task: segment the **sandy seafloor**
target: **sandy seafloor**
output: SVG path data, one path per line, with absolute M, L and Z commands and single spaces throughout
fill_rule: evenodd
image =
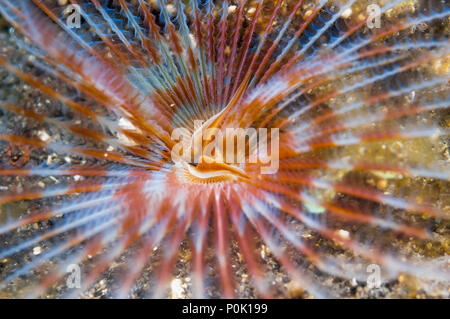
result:
M 354 279 L 346 280 L 326 274 L 315 274 L 315 280 L 319 281 L 332 292 L 333 296 L 345 298 L 449 298 L 450 292 L 450 283 L 425 280 L 408 275 L 400 275 L 396 278 L 382 282 L 381 287 L 368 289 L 366 282 Z M 262 257 L 266 263 L 266 268 L 272 275 L 271 279 L 272 289 L 276 292 L 275 296 L 281 298 L 311 298 L 307 292 L 302 291 L 298 284 L 290 280 L 270 253 L 264 254 L 264 246 L 261 250 Z M 127 257 L 134 248 L 132 247 L 111 265 L 109 269 L 86 291 L 78 297 L 85 298 L 108 298 L 113 297 L 113 292 L 116 284 L 115 279 L 128 263 Z M 20 82 L 0 68 L 0 99 L 8 99 L 13 95 L 24 103 L 35 103 L 39 101 L 40 107 L 47 107 L 44 99 L 37 90 Z M 168 297 L 177 298 L 187 298 L 192 297 L 190 288 L 192 281 L 189 270 L 190 252 L 185 242 L 180 249 L 179 259 L 176 264 L 175 279 L 172 283 L 172 290 L 168 291 Z M 11 298 L 22 297 L 30 284 L 35 283 L 37 278 L 45 276 L 47 269 L 43 267 L 29 275 L 21 277 L 16 281 L 8 285 L 7 289 L 0 291 L 0 298 Z M 236 298 L 255 298 L 255 291 L 249 284 L 249 277 L 241 260 L 237 257 L 233 262 L 233 273 L 242 280 L 236 291 Z M 149 279 L 153 266 L 159 264 L 157 249 L 152 260 L 139 278 L 130 297 L 135 298 L 147 297 L 144 291 L 154 284 L 154 279 Z M 18 134 L 39 128 L 29 126 L 28 122 L 19 117 L 0 113 L 0 125 L 5 125 Z M 33 257 L 25 253 L 0 260 L 0 280 L 6 273 L 30 262 Z M 18 216 L 24 211 L 44 205 L 46 201 L 42 201 L 38 204 L 20 202 L 6 207 L 0 206 L 0 217 L 3 210 Z M 8 31 L 10 27 L 0 18 L 0 50 L 14 50 L 14 44 Z M 42 223 L 31 225 L 29 230 L 24 229 L 8 237 L 0 236 L 1 241 L 20 242 L 20 238 L 28 238 L 27 231 L 45 230 L 48 225 Z M 70 293 L 63 280 L 53 288 L 46 292 L 41 298 L 58 298 Z M 52 161 L 57 162 L 63 160 L 55 154 L 49 154 L 43 151 L 38 153 L 31 153 L 29 161 L 36 163 L 47 162 L 50 155 Z M 21 177 L 7 177 L 0 180 L 1 190 L 7 190 L 10 185 L 19 186 L 26 181 Z M 55 182 L 47 177 L 36 177 L 31 179 L 26 179 L 27 187 L 34 185 L 42 187 Z M 5 163 L 10 160 L 11 151 L 3 141 L 0 145 L 0 155 L 1 163 Z M 449 254 L 448 239 L 445 247 L 432 247 L 432 255 L 444 258 Z M 435 228 L 436 235 L 448 237 L 448 229 L 446 225 Z M 217 287 L 210 285 L 204 297 L 217 297 Z M 420 252 L 413 240 L 404 248 Z M 213 262 L 208 268 L 209 275 L 213 276 L 216 272 Z M 89 260 L 83 269 L 86 272 L 89 268 Z M 423 255 L 429 255 L 431 251 L 423 251 Z M 214 252 L 210 251 L 206 255 L 213 256 Z M 332 254 L 341 254 L 337 251 Z M 5 222 L 0 218 L 0 223 Z

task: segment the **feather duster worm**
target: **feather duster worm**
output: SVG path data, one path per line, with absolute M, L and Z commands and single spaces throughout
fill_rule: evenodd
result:
M 369 283 L 370 269 L 378 269 L 382 283 L 403 276 L 448 283 L 449 226 L 448 83 L 449 60 L 448 23 L 450 8 L 445 1 L 409 1 L 315 0 L 169 1 L 165 0 L 101 1 L 0 0 L 0 14 L 12 25 L 9 42 L 4 36 L 0 60 L 2 83 L 0 93 L 2 159 L 0 173 L 0 296 L 92 296 L 92 289 L 110 297 L 262 297 L 290 295 L 286 288 L 299 287 L 307 297 L 349 296 L 329 283 L 328 277 Z M 236 137 L 225 135 L 228 128 L 265 133 L 254 138 L 266 146 L 250 143 L 254 137 L 248 135 L 241 147 L 233 145 Z M 80 267 L 83 273 L 76 289 L 67 285 L 68 270 Z M 176 128 L 184 128 L 181 145 L 172 135 Z M 232 141 L 224 152 L 214 146 Z M 175 160 L 173 151 L 181 146 L 186 147 Z M 205 156 L 205 141 L 214 144 Z M 197 161 L 188 161 L 198 149 Z M 245 160 L 236 162 L 234 151 Z

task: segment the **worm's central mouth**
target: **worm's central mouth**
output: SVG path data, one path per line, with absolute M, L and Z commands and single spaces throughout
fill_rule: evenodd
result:
M 248 179 L 249 177 L 243 170 L 235 166 L 226 163 L 222 163 L 215 161 L 211 158 L 207 158 L 203 157 L 201 162 L 195 165 L 185 163 L 184 168 L 184 178 L 191 182 L 205 184 L 222 182 L 229 181 L 235 181 L 244 179 Z

